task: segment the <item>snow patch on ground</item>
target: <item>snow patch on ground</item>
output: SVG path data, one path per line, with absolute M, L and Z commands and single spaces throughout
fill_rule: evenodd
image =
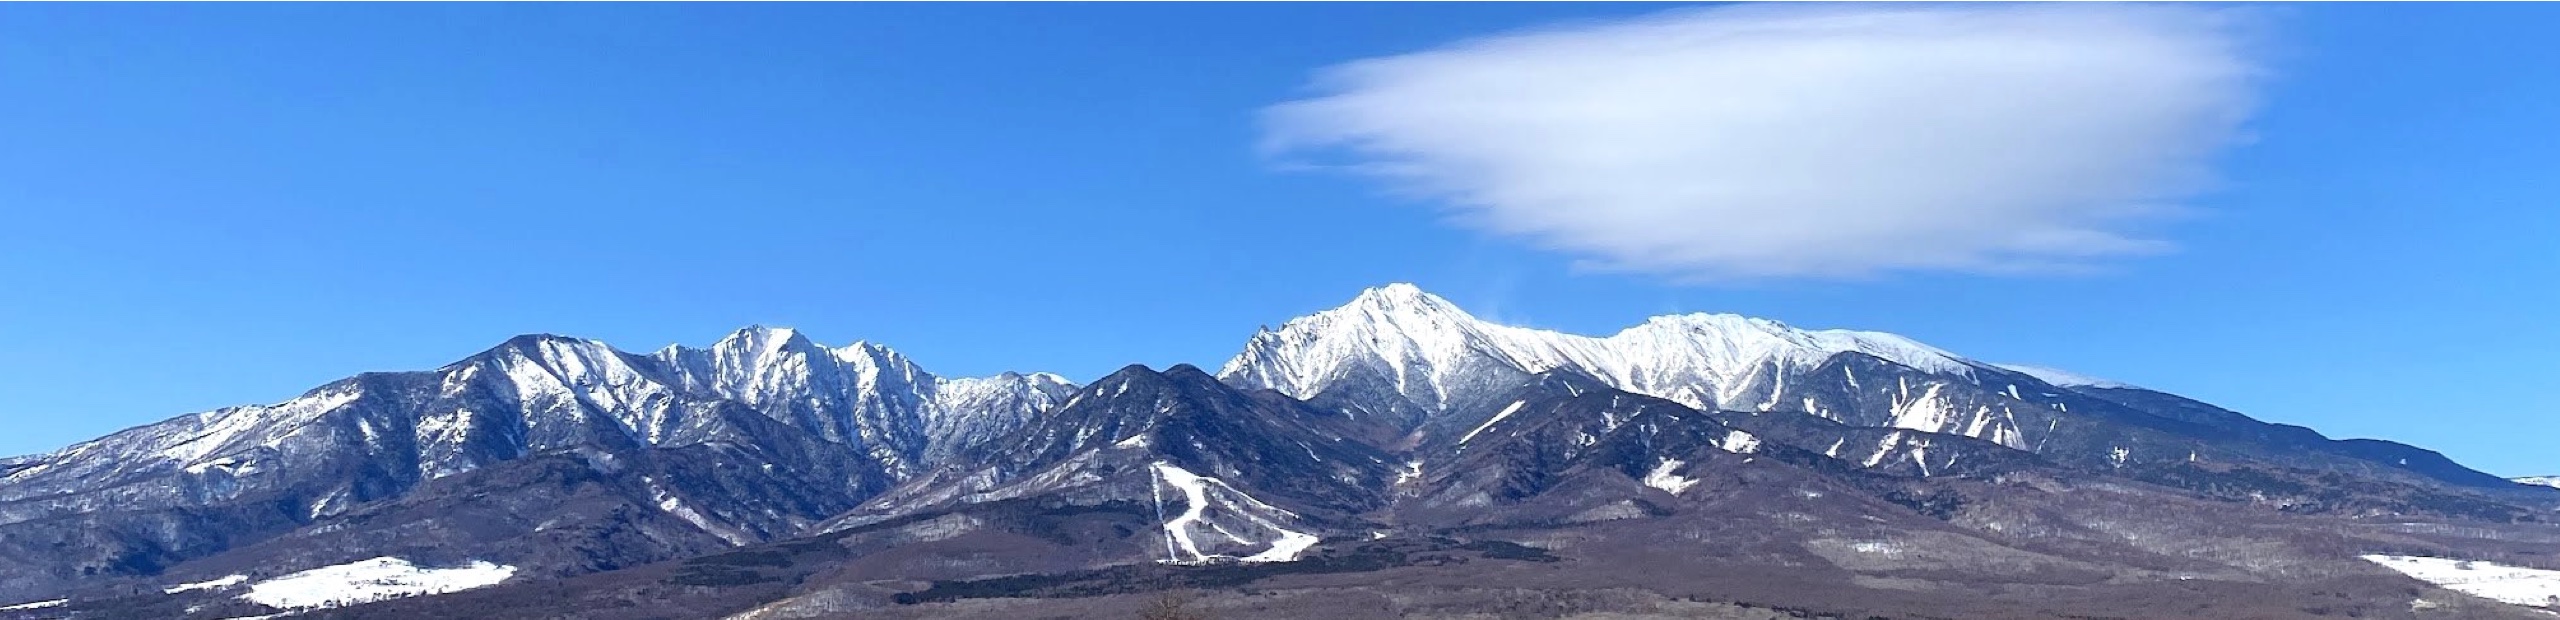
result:
M 1952 404 L 1940 396 L 1944 384 L 1931 384 L 1926 386 L 1921 394 L 1915 398 L 1911 395 L 1907 379 L 1898 379 L 1898 392 L 1893 397 L 1889 409 L 1893 418 L 1887 426 L 1930 432 L 1946 432 L 1956 412 Z
M 655 481 L 654 477 L 643 477 L 644 481 L 661 510 L 682 520 L 733 545 L 746 545 L 755 542 L 753 537 L 729 527 L 725 527 L 686 504 L 678 497 Z
M 1423 463 L 1419 461 L 1410 461 L 1405 464 L 1405 469 L 1398 473 L 1393 485 L 1400 488 L 1420 481 L 1423 475 L 1422 467 Z
M 2469 561 L 2419 556 L 2366 555 L 2360 557 L 2414 578 L 2467 594 L 2513 604 L 2560 609 L 2560 571 L 2517 567 L 2482 561 Z
M 2530 476 L 2511 479 L 2512 481 L 2521 484 L 2535 486 L 2542 486 L 2556 488 L 2560 488 L 2560 476 Z
M 1718 447 L 1728 452 L 1739 454 L 1755 453 L 1762 443 L 1754 436 L 1746 432 L 1738 430 L 1732 430 L 1719 442 Z
M 21 611 L 43 609 L 61 606 L 67 603 L 67 599 L 54 599 L 50 600 L 40 601 L 4 606 L 0 606 L 0 611 Z
M 1459 444 L 1463 445 L 1475 436 L 1491 427 L 1516 412 L 1525 405 L 1525 401 L 1516 401 L 1466 434 L 1459 440 Z
M 398 598 L 446 593 L 495 585 L 516 574 L 516 567 L 475 560 L 468 566 L 453 568 L 424 568 L 398 557 L 380 557 L 372 559 L 304 571 L 252 584 L 242 599 L 278 609 L 304 609 L 327 608 Z
M 171 594 L 197 590 L 210 590 L 226 588 L 244 583 L 248 578 L 244 575 L 237 574 L 206 581 L 180 584 L 164 588 L 164 593 Z
M 1867 468 L 1874 468 L 1884 462 L 1888 457 L 1892 456 L 1895 449 L 1900 445 L 1903 434 L 1898 431 L 1887 434 L 1879 443 L 1876 449 L 1861 466 Z
M 229 472 L 239 465 L 238 459 L 231 457 L 221 457 L 190 465 L 183 468 L 186 473 L 198 475 L 206 474 L 210 469 L 219 468 Z
M 1677 475 L 1675 471 L 1685 463 L 1678 459 L 1665 459 L 1651 470 L 1643 480 L 1645 485 L 1676 495 L 1696 484 L 1698 480 Z

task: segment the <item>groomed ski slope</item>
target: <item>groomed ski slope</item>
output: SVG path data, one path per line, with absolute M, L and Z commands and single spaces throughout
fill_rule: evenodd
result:
M 1159 461 L 1152 465 L 1158 479 L 1182 491 L 1185 508 L 1182 513 L 1166 520 L 1162 526 L 1171 542 L 1169 553 L 1177 553 L 1169 562 L 1202 562 L 1232 557 L 1203 551 L 1195 534 L 1202 530 L 1220 535 L 1235 543 L 1246 545 L 1268 545 L 1263 551 L 1236 559 L 1246 562 L 1292 562 L 1319 541 L 1319 537 L 1281 527 L 1276 520 L 1294 516 L 1287 511 L 1263 503 L 1239 492 L 1217 479 L 1198 475 L 1178 466 Z M 1241 523 L 1220 524 L 1204 518 L 1212 505 L 1210 497 L 1213 491 L 1233 498 L 1219 506 L 1221 512 L 1241 517 Z M 1261 542 L 1238 533 L 1237 528 L 1267 530 L 1275 535 L 1267 542 Z

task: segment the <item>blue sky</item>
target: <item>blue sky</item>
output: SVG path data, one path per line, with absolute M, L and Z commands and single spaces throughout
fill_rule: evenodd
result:
M 882 341 L 944 375 L 1044 369 L 1087 380 L 1126 363 L 1217 365 L 1258 326 L 1340 303 L 1366 285 L 1412 280 L 1492 319 L 1603 334 L 1661 312 L 1732 311 L 1808 326 L 1891 330 L 1980 359 L 2052 366 L 2187 394 L 2267 419 L 2427 446 L 2498 474 L 2560 473 L 2553 351 L 2560 351 L 2560 176 L 2560 51 L 2543 38 L 2560 7 L 2475 5 L 2289 6 L 2249 10 L 2247 116 L 2203 161 L 2215 180 L 2174 196 L 2184 213 L 2138 226 L 2141 247 L 2053 270 L 1891 264 L 1911 253 L 1842 258 L 1809 275 L 1759 255 L 1645 264 L 1603 232 L 1511 219 L 1520 210 L 1445 208 L 1452 196 L 1272 150 L 1271 106 L 1339 95 L 1396 94 L 1403 85 L 1318 81 L 1325 68 L 1531 28 L 1555 31 L 1661 18 L 1662 5 L 648 5 L 0 6 L 0 364 L 0 453 L 30 453 L 192 410 L 278 400 L 355 371 L 433 368 L 524 332 L 595 336 L 633 351 L 710 340 L 747 323 L 797 326 L 826 342 Z

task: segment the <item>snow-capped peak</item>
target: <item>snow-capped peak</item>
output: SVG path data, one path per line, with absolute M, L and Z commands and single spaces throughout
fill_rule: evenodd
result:
M 1344 307 L 1374 312 L 1412 316 L 1451 315 L 1471 318 L 1460 308 L 1443 298 L 1427 292 L 1415 285 L 1408 283 L 1393 283 L 1365 289 Z
M 858 341 L 838 347 L 819 345 L 794 329 L 758 326 L 737 331 L 706 350 L 672 346 L 656 355 L 690 389 L 709 389 L 721 397 L 781 409 L 781 418 L 817 420 L 824 435 L 851 443 L 886 444 L 899 451 L 935 458 L 951 449 L 1011 430 L 1033 415 L 1045 411 L 1075 387 L 1057 375 L 1009 373 L 983 378 L 943 378 L 928 372 L 900 352 L 874 342 Z
M 836 349 L 816 344 L 796 330 L 752 325 L 703 348 L 670 346 L 646 356 L 629 354 L 596 340 L 542 334 L 525 335 L 430 372 L 377 374 L 343 380 L 275 405 L 233 407 L 177 417 L 50 453 L 12 459 L 0 476 L 0 502 L 58 496 L 74 502 L 83 490 L 138 485 L 168 488 L 153 501 L 194 502 L 296 475 L 302 459 L 337 458 L 344 449 L 362 458 L 396 458 L 376 468 L 430 479 L 471 471 L 514 452 L 583 445 L 606 433 L 659 445 L 703 440 L 725 432 L 709 403 L 729 401 L 872 455 L 892 472 L 909 471 L 965 445 L 1003 434 L 1053 406 L 1075 387 L 1057 375 L 1011 373 L 975 379 L 941 379 L 887 347 L 859 342 Z M 425 394 L 405 393 L 407 385 L 430 386 Z M 169 476 L 214 482 L 166 483 Z M 401 453 L 381 446 L 416 446 L 402 458 Z
M 2060 387 L 2133 388 L 2137 386 L 2114 381 L 2092 377 L 2061 370 L 2037 366 L 2008 364 L 1994 364 L 2000 368 L 2028 375 L 2046 383 Z
M 933 387 L 933 403 L 927 410 L 926 434 L 933 440 L 934 457 L 946 456 L 950 451 L 987 442 L 1028 424 L 1037 416 L 1056 409 L 1078 389 L 1075 384 L 1056 374 L 1005 372 L 995 376 L 945 379 L 938 379 Z
M 1339 382 L 1359 378 L 1379 381 L 1428 410 L 1442 410 L 1461 391 L 1494 383 L 1507 384 L 1512 377 L 1563 368 L 1579 371 L 1622 389 L 1664 397 L 1697 407 L 1740 406 L 1763 401 L 1778 389 L 1783 376 L 1808 370 L 1843 352 L 1859 352 L 1931 373 L 1970 377 L 1977 363 L 1900 336 L 1874 332 L 1797 329 L 1776 321 L 1725 314 L 1692 314 L 1656 317 L 1607 337 L 1592 337 L 1498 324 L 1478 319 L 1449 302 L 1407 283 L 1368 288 L 1346 305 L 1288 321 L 1281 328 L 1260 332 L 1220 372 L 1230 382 L 1270 388 L 1301 398 L 1312 397 Z
M 798 330 L 786 327 L 770 327 L 758 324 L 749 326 L 736 331 L 716 343 L 712 348 L 771 355 L 790 345 L 809 342 Z
M 2560 476 L 2528 476 L 2511 479 L 2516 483 L 2534 486 L 2541 486 L 2555 488 L 2560 488 Z
M 1760 357 L 1752 354 L 1813 356 L 1819 358 L 1846 352 L 1862 353 L 1928 372 L 1969 376 L 1973 363 L 1952 353 L 1892 333 L 1849 330 L 1803 330 L 1773 320 L 1729 314 L 1695 313 L 1652 317 L 1646 323 L 1620 332 L 1610 340 L 1664 339 L 1689 343 L 1704 338 L 1721 341 L 1710 345 L 1745 354 L 1734 358 Z
M 1290 321 L 1281 329 L 1345 329 L 1370 332 L 1375 336 L 1402 335 L 1419 352 L 1427 355 L 1450 352 L 1452 348 L 1464 345 L 1469 331 L 1485 324 L 1447 300 L 1423 291 L 1411 284 L 1398 283 L 1367 289 L 1343 306 Z

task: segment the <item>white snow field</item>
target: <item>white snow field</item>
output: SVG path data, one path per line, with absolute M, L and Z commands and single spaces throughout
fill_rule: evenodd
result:
M 206 581 L 180 584 L 164 588 L 164 593 L 173 594 L 197 590 L 218 590 L 238 585 L 247 581 L 247 576 L 235 574 L 216 579 Z
M 2560 609 L 2560 571 L 2511 566 L 2481 561 L 2470 561 L 2418 556 L 2366 555 L 2361 557 L 2414 578 L 2470 595 L 2520 605 Z
M 309 609 L 335 607 L 396 598 L 446 593 L 494 585 L 511 577 L 517 571 L 516 567 L 476 561 L 467 566 L 454 568 L 424 568 L 398 557 L 380 557 L 362 561 L 313 569 L 251 584 L 248 592 L 239 598 L 278 609 Z

